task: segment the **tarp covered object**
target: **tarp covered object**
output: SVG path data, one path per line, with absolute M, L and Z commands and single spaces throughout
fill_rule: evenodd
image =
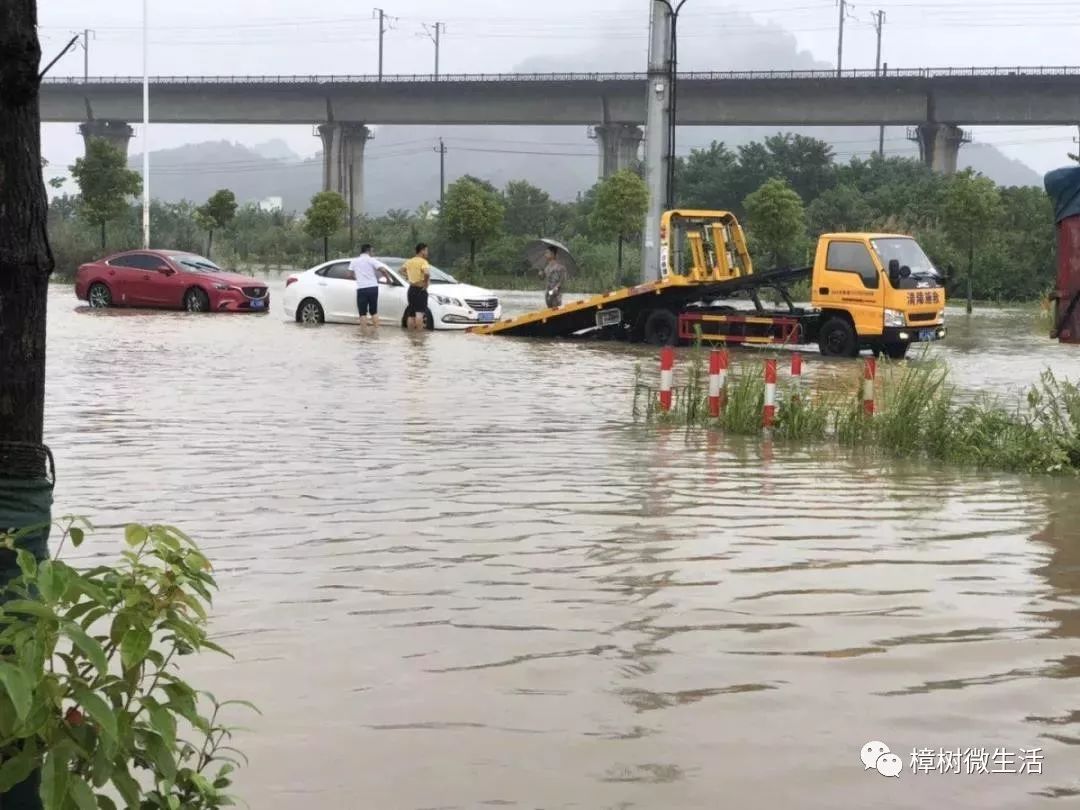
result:
M 1044 178 L 1044 186 L 1047 193 L 1051 198 L 1055 207 L 1055 222 L 1060 222 L 1065 219 L 1074 216 L 1080 216 L 1080 165 L 1073 167 L 1060 168 L 1047 173 Z
M 0 476 L 0 529 L 7 531 L 11 529 L 28 530 L 19 535 L 19 547 L 31 552 L 39 562 L 48 558 L 48 542 L 53 496 L 53 482 L 47 479 L 17 479 Z M 21 573 L 16 561 L 16 552 L 0 547 L 0 604 L 5 598 L 3 590 L 7 584 Z

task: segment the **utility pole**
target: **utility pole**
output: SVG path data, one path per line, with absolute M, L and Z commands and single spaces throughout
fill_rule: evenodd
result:
M 349 255 L 353 254 L 355 241 L 354 234 L 354 225 L 355 221 L 354 210 L 354 183 L 353 164 L 350 160 L 348 167 L 348 201 L 349 211 L 348 215 L 349 219 Z
M 879 10 L 874 12 L 876 35 L 876 51 L 875 76 L 881 78 L 882 37 L 882 33 L 885 16 L 885 10 Z M 884 158 L 884 124 L 879 126 L 879 148 L 878 153 L 880 158 Z
M 88 83 L 89 69 L 89 39 L 91 34 L 95 34 L 94 29 L 84 29 L 82 37 L 82 46 L 84 50 L 84 83 Z
M 439 206 L 440 216 L 443 211 L 445 192 L 445 156 L 448 150 L 444 143 L 440 137 L 438 146 L 432 149 L 440 156 L 440 187 Z
M 842 75 L 843 45 L 844 26 L 846 13 L 846 0 L 838 0 L 839 8 L 839 26 L 838 43 L 837 74 L 838 77 Z
M 440 33 L 446 32 L 446 25 L 442 22 L 436 22 L 433 26 L 423 25 L 424 29 L 428 36 L 433 42 L 435 47 L 434 76 L 435 80 L 438 80 L 440 73 L 439 69 L 440 55 Z
M 643 283 L 659 279 L 661 275 L 661 260 L 660 223 L 663 207 L 668 197 L 669 176 L 666 161 L 669 151 L 671 103 L 671 40 L 672 10 L 667 0 L 652 0 L 648 65 L 647 111 L 645 157 L 646 182 L 648 189 L 648 206 L 643 236 L 642 267 L 641 279 Z
M 378 79 L 381 83 L 383 76 L 384 37 L 386 30 L 385 24 L 386 16 L 384 10 L 381 8 L 375 8 L 372 17 L 378 19 L 379 26 L 378 43 Z

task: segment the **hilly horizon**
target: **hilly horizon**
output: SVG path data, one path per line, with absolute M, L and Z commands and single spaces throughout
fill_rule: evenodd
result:
M 191 201 L 200 203 L 222 187 L 232 190 L 241 204 L 258 202 L 270 197 L 281 197 L 285 212 L 303 212 L 314 194 L 321 190 L 322 155 L 305 158 L 295 153 L 283 140 L 275 139 L 251 146 L 220 139 L 151 152 L 154 197 L 168 202 Z M 490 127 L 489 138 L 468 141 L 469 134 L 442 136 L 447 146 L 447 183 L 467 174 L 485 179 L 502 189 L 511 180 L 524 179 L 542 188 L 558 200 L 569 201 L 590 188 L 598 178 L 599 157 L 595 143 L 582 136 L 579 128 L 539 128 L 550 140 L 528 139 L 518 128 Z M 437 128 L 399 127 L 378 129 L 365 161 L 365 212 L 375 216 L 394 209 L 414 210 L 424 203 L 436 203 L 439 196 L 439 168 L 434 146 L 438 141 Z M 1008 157 L 992 146 L 978 143 L 962 146 L 959 167 L 975 169 L 1003 186 L 1040 186 L 1042 177 L 1024 163 Z M 776 133 L 775 129 L 759 130 L 708 130 L 731 147 Z M 852 140 L 840 132 L 834 146 L 840 163 L 853 155 Z M 917 158 L 917 147 L 912 144 L 887 150 L 885 154 Z M 680 148 L 680 153 L 709 145 L 704 132 Z M 497 138 L 498 130 L 514 130 L 519 138 L 502 141 Z M 130 168 L 141 167 L 141 154 L 129 157 Z M 897 136 L 887 129 L 887 144 L 896 144 Z M 789 131 L 820 137 L 813 131 L 794 129 Z M 417 141 L 429 141 L 431 145 L 417 148 Z M 470 126 L 440 129 L 475 130 Z M 574 134 L 581 143 L 575 147 Z M 424 130 L 432 130 L 427 139 Z

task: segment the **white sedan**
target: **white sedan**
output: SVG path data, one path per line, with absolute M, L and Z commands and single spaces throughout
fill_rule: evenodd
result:
M 323 263 L 286 279 L 283 305 L 287 318 L 304 323 L 359 323 L 355 280 L 349 268 L 350 259 L 342 259 Z M 485 289 L 461 283 L 445 272 L 432 266 L 430 274 L 429 299 L 425 320 L 428 329 L 463 329 L 479 324 L 492 322 L 501 318 L 502 308 L 497 296 Z M 404 326 L 407 290 L 408 286 L 401 269 L 405 259 L 391 257 L 378 259 L 390 268 L 389 272 L 378 270 L 379 289 L 378 310 L 380 323 Z

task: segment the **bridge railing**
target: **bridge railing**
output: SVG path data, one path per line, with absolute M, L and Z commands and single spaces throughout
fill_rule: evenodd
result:
M 223 76 L 203 75 L 150 77 L 150 82 L 157 85 L 178 84 L 369 84 L 431 83 L 574 82 L 618 82 L 647 80 L 647 74 L 638 72 L 564 72 L 560 73 L 498 73 L 433 75 L 429 74 L 359 75 L 303 75 Z M 997 67 L 902 68 L 877 71 L 873 69 L 825 70 L 711 71 L 679 72 L 679 79 L 695 81 L 814 79 L 868 79 L 974 77 L 1080 76 L 1080 66 L 1031 66 Z M 96 76 L 85 79 L 81 76 L 56 76 L 44 78 L 43 84 L 83 85 L 141 84 L 143 78 L 128 76 Z

